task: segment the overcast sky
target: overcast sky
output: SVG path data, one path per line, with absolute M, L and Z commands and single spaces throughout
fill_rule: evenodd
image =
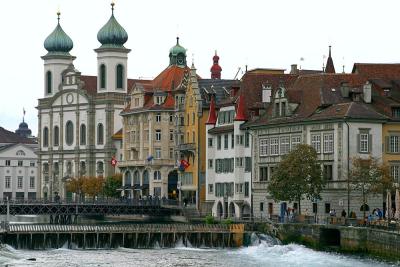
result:
M 258 68 L 283 68 L 289 70 L 291 64 L 296 63 L 307 69 L 321 69 L 323 58 L 328 52 L 328 46 L 332 45 L 333 60 L 337 71 L 341 71 L 344 64 L 346 72 L 350 72 L 354 62 L 400 62 L 400 41 L 398 11 L 400 7 L 399 1 L 355 0 L 351 1 L 295 0 L 197 0 L 116 0 L 115 15 L 118 21 L 128 31 L 129 39 L 125 46 L 133 50 L 129 53 L 128 78 L 154 77 L 168 65 L 168 49 L 175 44 L 177 34 L 180 38 L 180 44 L 188 50 L 188 64 L 192 63 L 192 53 L 199 76 L 209 78 L 214 50 L 219 52 L 223 78 L 233 78 L 239 67 Z M 0 71 L 1 75 L 0 92 L 0 126 L 13 131 L 17 128 L 22 119 L 22 110 L 24 106 L 27 112 L 25 120 L 37 136 L 37 99 L 43 97 L 43 60 L 39 57 L 47 54 L 42 43 L 56 26 L 56 12 L 60 7 L 61 15 L 61 24 L 65 32 L 72 38 L 74 45 L 71 54 L 77 57 L 74 63 L 76 68 L 84 75 L 96 75 L 96 53 L 92 50 L 100 46 L 96 38 L 98 30 L 108 21 L 111 12 L 110 7 L 111 0 L 13 0 L 2 3 L 0 20 L 1 30 L 0 48 L 1 58 Z

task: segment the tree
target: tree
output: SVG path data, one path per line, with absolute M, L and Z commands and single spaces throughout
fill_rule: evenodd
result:
M 83 176 L 79 176 L 81 177 L 73 178 L 67 181 L 66 186 L 67 190 L 70 192 L 74 193 L 81 198 L 82 198 L 84 193 L 83 190 L 84 177 Z
M 300 144 L 287 155 L 283 156 L 282 160 L 275 169 L 268 186 L 268 191 L 274 200 L 279 201 L 298 201 L 299 207 L 299 213 L 301 213 L 301 208 L 300 203 L 304 196 L 308 199 L 321 199 L 320 194 L 321 191 L 325 182 L 322 176 L 320 163 L 318 162 L 316 150 L 307 144 Z
M 378 159 L 371 156 L 367 158 L 356 157 L 352 159 L 352 168 L 350 172 L 350 183 L 353 189 L 361 191 L 362 199 L 362 208 L 364 217 L 365 219 L 367 202 L 368 195 L 381 193 L 382 195 L 391 190 L 394 189 L 395 184 L 393 178 L 390 174 L 390 171 L 388 167 L 384 165 L 379 163 Z
M 108 177 L 107 178 L 105 182 L 104 189 L 104 195 L 108 197 L 112 197 L 116 198 L 120 196 L 120 192 L 117 191 L 117 189 L 121 187 L 122 183 L 122 175 L 120 174 L 115 174 L 115 175 Z
M 104 178 L 101 176 L 91 176 L 89 177 L 85 177 L 83 181 L 83 192 L 94 199 L 97 196 L 101 193 L 102 193 L 104 186 Z

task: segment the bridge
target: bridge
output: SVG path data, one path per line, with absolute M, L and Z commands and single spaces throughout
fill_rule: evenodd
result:
M 154 198 L 156 199 L 130 199 L 126 200 L 112 199 L 86 201 L 80 201 L 60 200 L 56 202 L 51 202 L 47 200 L 30 200 L 26 201 L 12 200 L 6 200 L 0 201 L 0 215 L 4 215 L 8 214 L 13 215 L 60 215 L 64 216 L 81 215 L 138 215 L 161 216 L 167 216 L 181 214 L 181 209 L 178 202 L 171 200 Z

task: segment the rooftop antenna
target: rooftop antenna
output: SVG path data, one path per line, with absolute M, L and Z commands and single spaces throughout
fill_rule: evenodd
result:
M 323 62 L 322 67 L 322 71 L 325 72 L 325 67 L 326 55 L 323 55 Z
M 236 80 L 238 75 L 241 70 L 241 67 L 238 67 L 238 70 L 233 79 Z
M 342 68 L 342 72 L 344 75 L 345 71 L 345 61 L 343 56 L 342 58 L 343 63 Z
M 23 106 L 23 121 L 24 123 L 24 119 L 26 112 Z

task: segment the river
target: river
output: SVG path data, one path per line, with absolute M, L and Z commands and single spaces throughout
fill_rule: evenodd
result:
M 63 248 L 39 251 L 25 250 L 16 250 L 8 246 L 3 247 L 0 251 L 0 266 L 25 266 L 58 267 L 83 266 L 87 267 L 110 266 L 146 266 L 169 267 L 194 266 L 243 267 L 263 266 L 284 267 L 292 266 L 311 267 L 364 267 L 371 266 L 376 267 L 399 266 L 393 263 L 387 263 L 368 258 L 363 258 L 356 256 L 347 256 L 339 254 L 315 251 L 296 244 L 282 245 L 265 235 L 262 241 L 255 237 L 252 246 L 235 249 L 193 248 L 183 246 L 182 242 L 178 242 L 174 248 L 163 249 L 156 246 L 154 249 L 132 249 L 120 248 L 112 250 L 84 250 Z

